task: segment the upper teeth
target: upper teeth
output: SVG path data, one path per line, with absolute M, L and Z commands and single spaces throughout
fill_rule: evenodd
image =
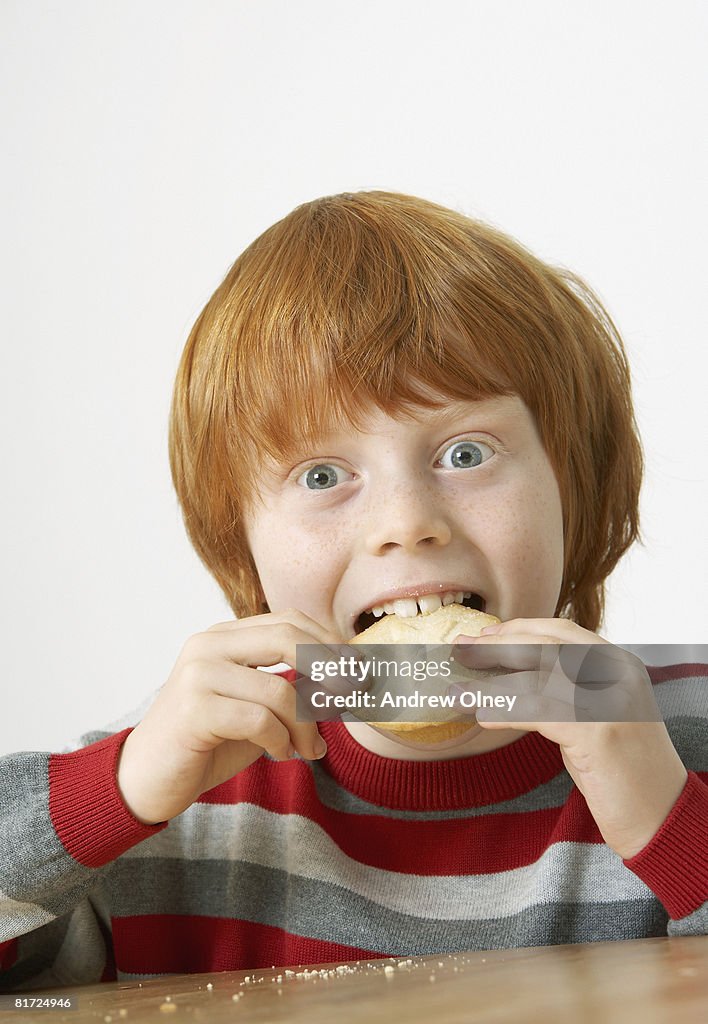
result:
M 420 596 L 417 600 L 413 598 L 397 600 L 373 607 L 369 610 L 377 618 L 385 614 L 394 614 L 400 617 L 415 617 L 420 609 L 420 614 L 428 614 L 435 611 L 442 606 L 454 603 L 461 604 L 464 599 L 471 597 L 472 592 L 449 592 L 444 594 L 432 594 Z

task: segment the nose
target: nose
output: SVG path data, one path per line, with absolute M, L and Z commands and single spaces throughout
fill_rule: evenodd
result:
M 447 518 L 433 499 L 422 488 L 406 487 L 399 489 L 375 509 L 371 509 L 367 518 L 366 549 L 368 554 L 379 555 L 400 548 L 412 554 L 421 547 L 437 544 L 443 547 L 450 542 L 452 534 Z

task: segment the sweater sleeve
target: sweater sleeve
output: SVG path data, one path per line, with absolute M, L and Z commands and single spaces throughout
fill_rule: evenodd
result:
M 708 665 L 704 659 L 649 667 L 655 695 L 672 741 L 688 773 L 684 788 L 666 819 L 649 843 L 633 857 L 623 862 L 657 897 L 668 913 L 667 931 L 669 935 L 708 935 L 708 748 L 706 744 Z
M 625 860 L 624 864 L 650 888 L 664 905 L 670 916 L 667 930 L 669 935 L 708 935 L 708 786 L 695 771 L 689 771 L 685 786 L 671 812 L 650 842 L 632 858 Z
M 112 959 L 109 924 L 100 915 L 100 881 L 113 860 L 131 847 L 166 827 L 166 822 L 149 827 L 137 821 L 124 805 L 117 785 L 116 768 L 121 746 L 132 729 L 128 728 L 65 753 L 24 752 L 0 757 L 0 990 L 19 989 L 27 985 L 80 984 L 109 978 Z

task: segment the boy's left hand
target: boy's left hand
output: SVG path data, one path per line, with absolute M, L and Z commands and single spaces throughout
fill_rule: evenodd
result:
M 479 638 L 459 637 L 455 640 L 454 660 L 475 670 L 510 669 L 511 673 L 493 678 L 484 691 L 493 695 L 516 695 L 513 711 L 483 708 L 476 716 L 482 728 L 536 731 L 559 745 L 566 768 L 583 796 L 606 843 L 625 860 L 631 858 L 647 845 L 667 817 L 686 783 L 687 773 L 663 723 L 646 668 L 637 657 L 566 619 L 515 619 L 487 628 Z

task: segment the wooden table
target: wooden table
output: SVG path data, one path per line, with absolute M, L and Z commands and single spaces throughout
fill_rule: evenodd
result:
M 341 963 L 292 969 L 292 974 L 280 969 L 169 976 L 138 983 L 121 982 L 52 991 L 51 996 L 74 996 L 79 1007 L 71 1011 L 10 1010 L 0 1013 L 0 1023 L 42 1020 L 47 1022 L 124 1024 L 199 1022 L 245 1022 L 311 1024 L 426 1022 L 432 1024 L 518 1022 L 522 1024 L 681 1024 L 699 1024 L 708 1020 L 708 937 L 646 939 Z M 39 993 L 21 993 L 26 997 L 39 997 Z

